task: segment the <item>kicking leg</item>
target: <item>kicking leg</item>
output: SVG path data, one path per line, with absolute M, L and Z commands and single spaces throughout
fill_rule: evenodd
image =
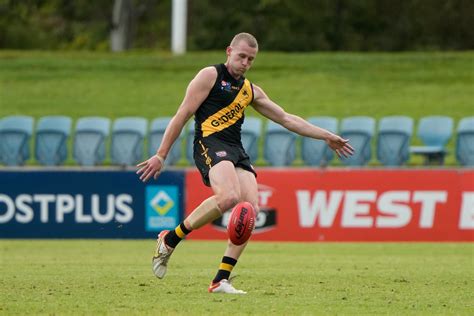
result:
M 240 189 L 239 180 L 233 163 L 229 161 L 221 161 L 211 168 L 209 174 L 214 195 L 204 201 L 179 225 L 173 231 L 163 231 L 158 235 L 156 250 L 152 260 L 152 266 L 153 272 L 158 278 L 162 278 L 166 275 L 168 261 L 174 249 L 183 238 L 193 230 L 203 226 L 222 216 L 222 213 L 231 208 L 240 200 Z
M 235 245 L 228 239 L 228 244 L 217 273 L 208 290 L 210 293 L 219 293 L 219 292 L 235 294 L 245 294 L 245 292 L 240 290 L 236 290 L 229 282 L 231 272 L 240 256 L 245 248 L 247 243 L 240 245 Z M 240 192 L 240 201 L 246 201 L 252 204 L 256 212 L 259 212 L 258 203 L 258 189 L 256 179 L 253 173 L 236 167 L 236 171 L 239 182 Z

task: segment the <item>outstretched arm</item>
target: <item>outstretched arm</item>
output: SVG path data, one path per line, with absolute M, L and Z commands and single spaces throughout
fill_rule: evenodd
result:
M 277 104 L 270 99 L 261 88 L 254 84 L 254 96 L 253 107 L 260 113 L 271 120 L 296 133 L 303 136 L 326 141 L 329 147 L 336 152 L 339 157 L 343 156 L 346 157 L 353 154 L 354 148 L 349 144 L 349 140 L 341 138 L 340 136 L 334 134 L 327 130 L 311 124 L 307 121 L 296 115 L 288 113 Z
M 196 111 L 208 95 L 217 77 L 217 70 L 213 67 L 206 67 L 200 71 L 192 81 L 188 85 L 185 96 L 177 112 L 171 120 L 166 129 L 161 143 L 155 155 L 137 165 L 139 169 L 136 173 L 140 175 L 140 180 L 145 182 L 153 176 L 156 179 L 162 170 L 164 162 L 174 142 L 175 142 L 189 118 L 193 116 Z

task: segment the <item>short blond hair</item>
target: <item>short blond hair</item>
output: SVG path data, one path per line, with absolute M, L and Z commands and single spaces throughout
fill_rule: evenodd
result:
M 236 45 L 241 41 L 244 40 L 250 47 L 259 49 L 258 48 L 258 43 L 256 39 L 252 34 L 243 32 L 241 33 L 239 33 L 234 36 L 230 44 L 231 48 L 232 47 Z

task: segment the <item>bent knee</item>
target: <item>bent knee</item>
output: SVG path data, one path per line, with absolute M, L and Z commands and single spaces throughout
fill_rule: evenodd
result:
M 232 208 L 239 202 L 240 202 L 240 195 L 238 192 L 234 191 L 230 191 L 223 194 L 217 197 L 219 209 L 220 209 L 222 213 Z

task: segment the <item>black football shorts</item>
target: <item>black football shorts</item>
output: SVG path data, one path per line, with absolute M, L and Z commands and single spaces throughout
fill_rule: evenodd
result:
M 241 146 L 222 142 L 213 138 L 208 137 L 204 138 L 198 138 L 194 140 L 194 157 L 195 163 L 202 177 L 203 181 L 206 186 L 210 186 L 209 171 L 213 166 L 222 161 L 231 161 L 235 166 L 251 172 L 256 176 L 257 175 L 252 165 L 251 165 L 249 157 L 245 151 Z

